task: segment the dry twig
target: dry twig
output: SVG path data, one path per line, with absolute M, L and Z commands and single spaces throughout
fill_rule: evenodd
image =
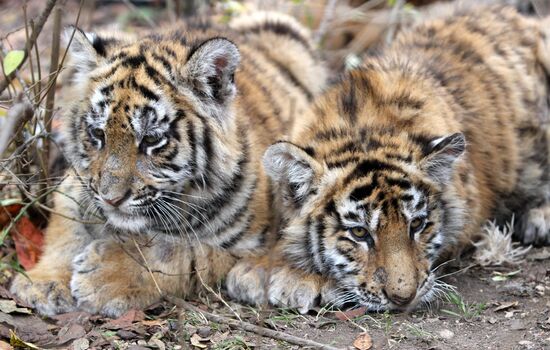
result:
M 13 137 L 20 128 L 33 117 L 34 113 L 32 105 L 23 99 L 23 95 L 19 94 L 15 99 L 14 103 L 7 113 L 7 117 L 1 132 L 0 133 L 0 156 L 3 154 L 13 139 Z
M 335 347 L 319 343 L 315 341 L 299 337 L 262 327 L 260 327 L 244 321 L 239 321 L 223 316 L 213 314 L 196 307 L 182 299 L 171 296 L 165 296 L 166 300 L 186 310 L 201 314 L 209 321 L 217 323 L 221 323 L 227 325 L 231 328 L 238 330 L 242 330 L 255 333 L 262 336 L 284 341 L 295 345 L 308 347 L 325 350 L 335 350 L 342 349 Z

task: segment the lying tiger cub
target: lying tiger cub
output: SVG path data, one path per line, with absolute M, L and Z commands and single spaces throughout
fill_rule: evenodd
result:
M 54 197 L 56 210 L 61 216 L 53 216 L 47 230 L 44 256 L 26 277 L 21 274 L 14 279 L 11 290 L 42 313 L 49 315 L 78 310 L 117 316 L 132 308 L 142 308 L 160 299 L 160 293 L 189 296 L 205 285 L 221 281 L 239 257 L 263 253 L 270 232 L 272 188 L 261 164 L 263 154 L 269 145 L 287 133 L 286 126 L 306 110 L 311 99 L 323 86 L 326 74 L 311 41 L 309 32 L 290 17 L 272 13 L 257 13 L 235 19 L 227 26 L 201 22 L 165 32 L 159 30 L 135 40 L 115 39 L 76 30 L 69 50 L 75 69 L 74 83 L 66 92 L 72 95 L 64 113 L 67 154 L 73 167 Z
M 230 273 L 228 279 L 229 294 L 243 301 L 259 304 L 266 296 L 261 286 L 271 263 L 268 299 L 273 304 L 309 310 L 322 296 L 323 303 L 357 302 L 372 310 L 407 310 L 431 300 L 435 293 L 437 266 L 478 236 L 483 223 L 492 218 L 501 224 L 515 215 L 517 237 L 525 244 L 550 244 L 550 94 L 550 21 L 524 17 L 511 8 L 498 6 L 472 11 L 457 10 L 452 16 L 431 20 L 397 36 L 395 42 L 378 56 L 367 58 L 362 67 L 351 71 L 317 101 L 301 125 L 297 125 L 290 141 L 282 141 L 271 146 L 263 158 L 268 175 L 278 184 L 285 209 L 283 236 L 271 257 L 240 262 Z

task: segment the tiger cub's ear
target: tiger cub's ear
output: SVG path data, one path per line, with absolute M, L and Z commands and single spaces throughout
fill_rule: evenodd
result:
M 64 31 L 64 38 L 65 44 L 70 44 L 68 50 L 71 61 L 71 65 L 75 68 L 76 72 L 81 75 L 86 75 L 98 66 L 105 57 L 105 44 L 104 40 L 94 33 L 85 32 L 78 28 L 73 26 L 67 26 Z
M 236 45 L 227 39 L 221 38 L 214 38 L 205 41 L 192 50 L 189 54 L 188 60 L 184 68 L 184 75 L 199 98 L 208 102 L 213 102 L 217 105 L 222 106 L 226 105 L 235 97 L 236 89 L 234 75 L 240 61 L 240 54 Z
M 434 139 L 430 142 L 425 156 L 420 165 L 422 170 L 437 183 L 444 184 L 448 183 L 451 179 L 454 169 L 454 165 L 464 152 L 466 147 L 466 141 L 464 135 L 461 133 L 456 133 L 454 134 Z
M 305 150 L 289 142 L 281 141 L 270 146 L 264 154 L 263 161 L 264 168 L 269 177 L 278 184 L 280 189 L 283 193 L 283 197 L 288 204 L 301 205 L 307 197 L 314 189 L 317 181 L 321 176 L 324 168 Z

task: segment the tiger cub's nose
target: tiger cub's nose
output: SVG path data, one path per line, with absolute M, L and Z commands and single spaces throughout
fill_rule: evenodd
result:
M 400 295 L 392 293 L 389 293 L 384 290 L 384 293 L 389 300 L 395 304 L 399 306 L 405 306 L 411 303 L 414 299 L 416 295 L 416 291 L 414 291 L 405 295 Z

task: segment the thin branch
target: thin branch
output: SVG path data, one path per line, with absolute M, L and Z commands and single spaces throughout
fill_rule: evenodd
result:
M 30 43 L 26 46 L 25 50 L 25 54 L 22 61 L 18 65 L 16 70 L 20 68 L 25 62 L 29 55 L 28 48 L 30 51 L 35 44 L 39 35 L 43 28 L 52 10 L 56 3 L 56 0 L 48 0 L 45 8 L 39 17 L 30 38 Z M 8 87 L 15 74 L 15 72 L 7 76 L 5 80 L 0 81 L 0 94 Z
M 342 349 L 328 345 L 327 345 L 311 340 L 299 337 L 262 327 L 260 327 L 244 321 L 239 321 L 223 316 L 213 314 L 196 307 L 182 299 L 171 296 L 165 296 L 166 300 L 186 310 L 203 315 L 208 321 L 218 323 L 224 324 L 234 329 L 248 331 L 266 337 L 287 342 L 295 345 L 325 350 L 337 350 Z
M 0 156 L 2 155 L 14 138 L 14 137 L 20 128 L 34 116 L 34 112 L 31 104 L 23 100 L 22 94 L 17 96 L 12 107 L 7 112 L 6 120 L 0 133 Z
M 148 271 L 151 277 L 160 296 L 164 295 L 159 285 L 156 280 L 148 262 L 143 253 L 141 249 L 135 239 L 136 238 L 132 238 L 135 245 L 140 255 L 143 260 Z
M 396 2 L 390 14 L 390 22 L 389 20 L 390 26 L 386 34 L 386 35 L 385 41 L 388 46 L 393 40 L 397 29 L 398 23 L 398 18 L 400 14 L 402 9 L 406 2 L 405 0 L 396 0 Z
M 329 0 L 325 7 L 322 19 L 319 26 L 314 35 L 313 39 L 316 45 L 319 46 L 322 40 L 325 35 L 327 30 L 333 19 L 335 10 L 336 4 L 338 0 Z
M 50 66 L 50 81 L 51 89 L 48 91 L 46 101 L 46 109 L 44 115 L 44 125 L 47 134 L 51 134 L 52 122 L 52 118 L 55 102 L 55 88 L 58 74 L 59 64 L 60 43 L 61 33 L 61 16 L 62 10 L 60 6 L 56 6 L 54 14 L 54 20 L 52 36 L 52 44 Z M 48 179 L 48 171 L 50 148 L 50 143 L 45 141 L 41 155 L 40 156 L 42 172 L 41 173 L 41 179 Z M 41 186 L 44 188 L 50 185 L 49 180 Z

